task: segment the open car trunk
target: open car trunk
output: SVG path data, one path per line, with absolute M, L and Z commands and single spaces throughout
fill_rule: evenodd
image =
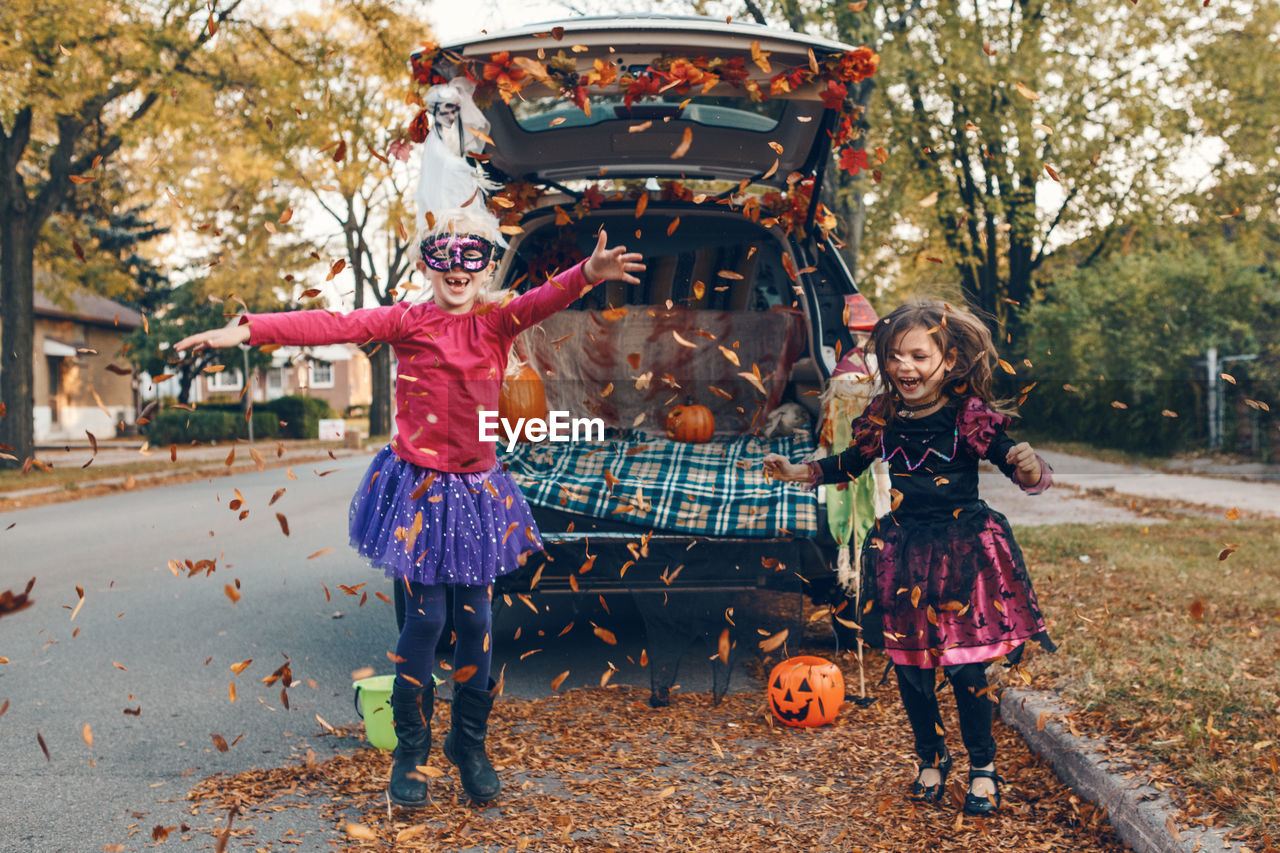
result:
M 820 530 L 816 493 L 766 480 L 760 460 L 771 451 L 797 458 L 816 448 L 813 421 L 789 435 L 763 436 L 766 421 L 785 397 L 796 363 L 809 355 L 807 314 L 781 259 L 790 247 L 776 233 L 742 217 L 656 209 L 638 218 L 628 209 L 566 227 L 554 225 L 554 215 L 532 217 L 504 260 L 503 279 L 539 283 L 552 267 L 574 263 L 593 244 L 595 229 L 603 224 L 621 242 L 645 255 L 648 268 L 639 286 L 607 282 L 519 337 L 516 353 L 542 376 L 549 410 L 604 422 L 604 440 L 524 443 L 504 452 L 503 459 L 546 525 L 543 538 L 554 538 L 572 523 L 578 539 L 590 531 L 648 535 L 648 542 L 675 537 L 686 547 L 692 535 L 737 540 L 756 547 L 816 537 Z M 665 424 L 671 407 L 691 402 L 711 409 L 716 429 L 711 441 L 693 444 L 670 439 Z M 683 221 L 670 235 L 666 228 L 677 212 Z M 699 215 L 714 221 L 714 227 L 696 227 Z

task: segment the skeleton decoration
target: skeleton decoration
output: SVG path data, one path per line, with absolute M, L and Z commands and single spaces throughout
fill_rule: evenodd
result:
M 431 116 L 432 128 L 423 145 L 420 176 L 415 196 L 420 226 L 427 212 L 484 206 L 484 193 L 494 190 L 497 186 L 487 179 L 479 166 L 469 164 L 465 158 L 469 154 L 482 153 L 485 143 L 481 137 L 487 134 L 490 124 L 473 100 L 475 84 L 463 77 L 431 88 L 426 95 L 426 105 Z

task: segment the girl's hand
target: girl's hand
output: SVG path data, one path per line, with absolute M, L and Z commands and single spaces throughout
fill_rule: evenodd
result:
M 638 253 L 627 253 L 624 246 L 617 246 L 610 249 L 606 247 L 607 234 L 601 228 L 596 247 L 584 266 L 583 271 L 588 280 L 593 282 L 608 281 L 621 281 L 631 284 L 640 284 L 639 279 L 629 273 L 645 271 L 646 267 L 642 262 L 642 255 Z
M 1032 486 L 1040 482 L 1043 474 L 1041 464 L 1030 444 L 1026 442 L 1021 442 L 1012 447 L 1006 457 L 1007 462 L 1016 466 L 1020 481 L 1028 486 Z
M 187 337 L 175 344 L 174 349 L 181 352 L 190 349 L 199 350 L 205 348 L 227 348 L 247 343 L 250 336 L 250 330 L 248 324 L 239 324 L 239 317 L 231 325 L 218 329 L 205 331 Z
M 766 476 L 786 482 L 808 481 L 811 469 L 806 465 L 792 463 L 785 457 L 775 453 L 770 453 L 763 458 L 763 465 Z

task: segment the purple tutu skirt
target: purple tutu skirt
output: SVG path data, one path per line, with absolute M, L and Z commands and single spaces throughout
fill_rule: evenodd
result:
M 424 468 L 401 459 L 387 446 L 372 461 L 350 505 L 349 522 L 351 546 L 391 578 L 426 584 L 485 585 L 521 567 L 523 554 L 543 549 L 542 540 L 524 496 L 500 463 L 485 472 L 458 474 Z

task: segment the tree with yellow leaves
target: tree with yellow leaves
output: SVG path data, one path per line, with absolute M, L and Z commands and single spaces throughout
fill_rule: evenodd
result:
M 35 256 L 42 228 L 76 186 L 99 180 L 112 166 L 112 157 L 144 131 L 147 115 L 185 77 L 207 73 L 208 45 L 243 0 L 93 0 L 41 2 L 9 0 L 0 6 L 0 332 L 0 402 L 4 406 L 0 435 L 7 459 L 15 464 L 33 455 L 33 362 Z

